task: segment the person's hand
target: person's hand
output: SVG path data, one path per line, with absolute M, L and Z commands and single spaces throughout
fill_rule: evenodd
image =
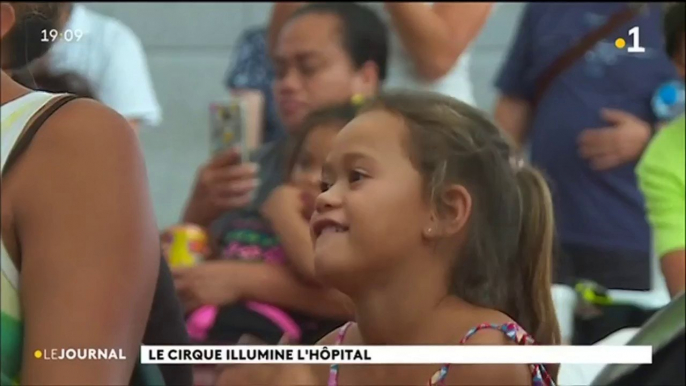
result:
M 244 207 L 251 202 L 253 190 L 258 186 L 257 174 L 258 166 L 253 163 L 240 163 L 240 154 L 234 148 L 214 157 L 209 163 L 201 167 L 197 175 L 192 195 L 187 205 L 183 218 L 184 222 L 192 223 L 207 227 L 223 213 Z
M 619 110 L 609 109 L 603 109 L 602 116 L 612 126 L 595 129 L 584 130 L 578 138 L 579 150 L 581 157 L 589 161 L 594 170 L 607 170 L 638 159 L 642 153 L 651 136 L 651 128 L 649 124 L 631 114 Z
M 285 184 L 275 188 L 260 208 L 260 212 L 265 219 L 270 220 L 278 216 L 280 216 L 285 212 L 304 212 L 305 208 L 305 202 L 303 198 L 303 192 L 295 186 L 287 184 Z
M 178 268 L 172 270 L 176 290 L 180 300 L 187 312 L 191 311 L 203 305 L 213 305 L 218 306 L 237 302 L 242 296 L 240 275 L 233 274 L 232 270 L 238 262 L 222 261 L 208 261 L 193 267 L 187 268 Z

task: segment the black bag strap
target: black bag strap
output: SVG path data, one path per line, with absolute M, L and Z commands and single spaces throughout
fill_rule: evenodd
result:
M 535 109 L 549 87 L 558 76 L 572 65 L 583 56 L 597 43 L 606 37 L 618 28 L 635 17 L 642 9 L 633 5 L 629 5 L 608 18 L 604 24 L 590 32 L 556 59 L 539 77 L 537 81 L 532 105 Z
M 42 126 L 56 111 L 67 103 L 80 97 L 71 94 L 58 97 L 54 100 L 50 101 L 48 106 L 39 112 L 26 128 L 11 151 L 2 170 L 2 176 L 5 177 L 24 152 L 27 150 L 36 134 Z

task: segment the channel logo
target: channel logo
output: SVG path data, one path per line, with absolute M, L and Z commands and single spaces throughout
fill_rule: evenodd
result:
M 36 359 L 49 360 L 126 360 L 126 356 L 123 351 L 123 349 L 105 349 L 83 348 L 65 348 L 61 349 L 52 349 L 34 350 L 34 356 Z

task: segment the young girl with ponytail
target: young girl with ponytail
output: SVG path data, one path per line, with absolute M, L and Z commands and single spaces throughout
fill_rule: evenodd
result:
M 444 344 L 489 345 L 529 344 L 558 345 L 559 333 L 550 293 L 553 222 L 550 193 L 543 177 L 535 170 L 515 158 L 515 153 L 497 127 L 475 109 L 454 99 L 431 93 L 383 95 L 362 109 L 362 113 L 338 133 L 323 170 L 321 195 L 317 198 L 311 224 L 315 247 L 315 271 L 321 282 L 340 290 L 353 300 L 356 310 L 355 319 L 319 342 L 326 345 L 440 345 Z M 378 365 L 288 366 L 278 378 L 281 385 L 289 379 L 310 379 L 313 384 L 344 385 L 450 384 L 471 385 L 553 385 L 558 367 L 540 364 L 438 365 L 388 366 Z

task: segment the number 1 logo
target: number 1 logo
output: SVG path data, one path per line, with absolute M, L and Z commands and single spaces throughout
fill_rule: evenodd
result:
M 637 25 L 629 30 L 629 34 L 632 38 L 632 45 L 626 50 L 630 53 L 644 53 L 645 51 L 645 47 L 640 46 L 639 28 Z

